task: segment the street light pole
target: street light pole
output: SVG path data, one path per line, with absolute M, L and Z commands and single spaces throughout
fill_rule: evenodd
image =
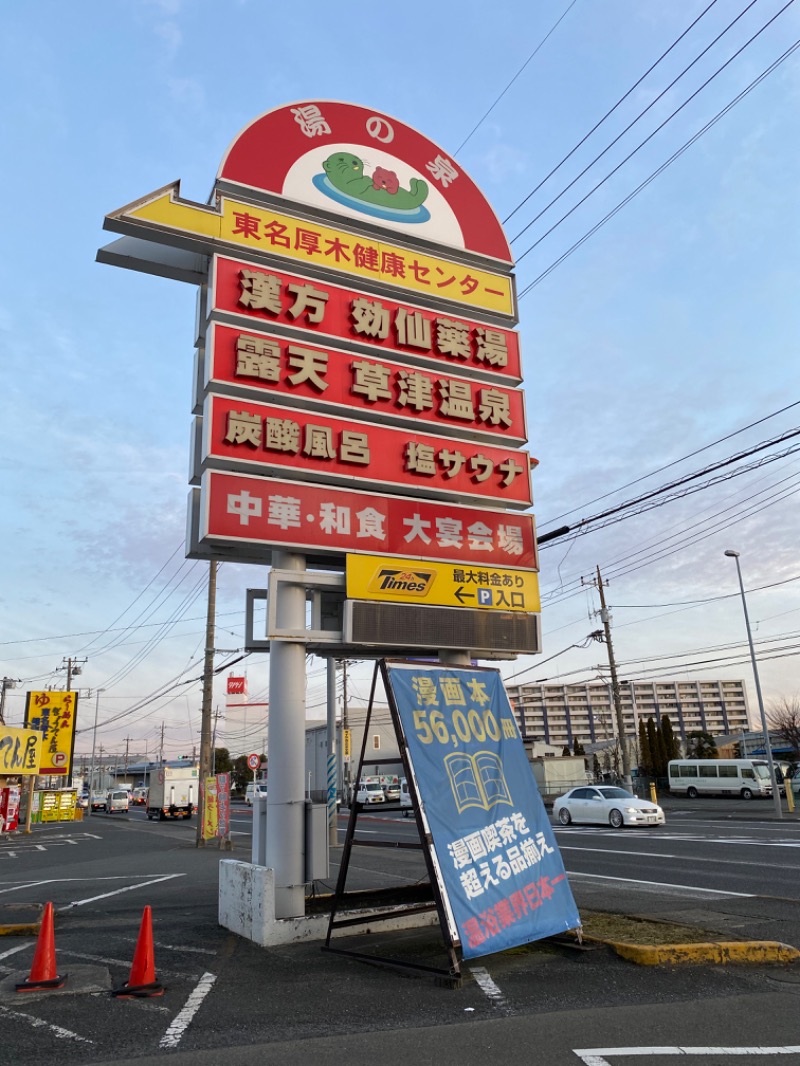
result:
M 739 560 L 740 552 L 733 550 L 725 550 L 724 555 L 735 559 L 744 615 L 751 660 L 762 727 L 764 734 L 767 757 L 772 786 L 774 804 L 776 817 L 782 820 L 782 810 L 778 785 L 773 758 L 771 744 L 762 695 L 755 651 L 752 636 L 748 613 L 745 593 Z
M 94 787 L 95 757 L 96 743 L 98 720 L 100 694 L 106 690 L 101 688 L 96 690 L 96 702 L 93 731 L 92 750 L 90 768 L 89 802 L 87 810 L 87 816 L 92 815 L 92 807 Z

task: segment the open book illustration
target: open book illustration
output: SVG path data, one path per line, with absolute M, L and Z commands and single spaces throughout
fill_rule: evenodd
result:
M 480 751 L 472 755 L 461 752 L 454 752 L 446 756 L 444 761 L 459 814 L 469 807 L 476 807 L 487 811 L 499 804 L 513 805 L 505 778 L 501 761 L 498 755 L 489 751 Z

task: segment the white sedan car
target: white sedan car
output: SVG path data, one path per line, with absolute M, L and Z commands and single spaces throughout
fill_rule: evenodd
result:
M 663 809 L 650 801 L 639 799 L 626 790 L 617 786 L 598 785 L 574 788 L 555 800 L 553 808 L 554 815 L 562 825 L 567 826 L 573 822 L 605 824 L 617 829 L 625 826 L 662 825 L 666 822 Z

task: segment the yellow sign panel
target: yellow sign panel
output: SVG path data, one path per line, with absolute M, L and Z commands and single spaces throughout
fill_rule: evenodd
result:
M 346 584 L 347 598 L 535 613 L 540 611 L 538 576 L 534 571 L 489 566 L 407 560 L 379 556 L 347 555 Z
M 202 836 L 204 840 L 209 840 L 218 836 L 219 825 L 218 788 L 216 775 L 204 778 L 204 802 L 203 813 Z
M 345 729 L 343 732 L 343 756 L 348 759 L 351 755 L 351 730 Z
M 14 728 L 0 725 L 0 776 L 9 775 L 34 775 L 39 773 L 42 739 L 41 733 L 31 729 Z
M 74 743 L 75 717 L 77 708 L 78 696 L 75 691 L 38 691 L 28 693 L 25 716 L 25 727 L 40 733 L 43 740 L 38 774 L 68 776 L 70 772 Z
M 343 231 L 223 197 L 218 208 L 177 200 L 178 185 L 122 209 L 110 217 L 150 222 L 169 230 L 178 230 L 248 249 L 340 271 L 348 275 L 378 282 L 507 315 L 514 315 L 512 285 L 509 277 Z

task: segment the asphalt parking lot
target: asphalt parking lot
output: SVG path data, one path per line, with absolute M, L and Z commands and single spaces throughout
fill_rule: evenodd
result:
M 72 826 L 44 826 L 0 845 L 0 907 L 54 903 L 56 965 L 71 975 L 62 993 L 14 992 L 13 983 L 29 972 L 37 941 L 33 936 L 0 938 L 0 1013 L 3 1017 L 1 1064 L 149 1063 L 168 1053 L 176 1062 L 277 1063 L 338 1063 L 353 1055 L 413 1055 L 417 1062 L 482 1064 L 488 1051 L 520 1062 L 519 1047 L 537 1048 L 536 1061 L 579 1064 L 578 1049 L 620 1046 L 623 1031 L 637 1047 L 680 1044 L 790 1047 L 796 1045 L 800 970 L 792 964 L 636 967 L 600 944 L 579 951 L 543 943 L 476 960 L 464 968 L 464 982 L 457 991 L 441 987 L 428 977 L 391 970 L 321 951 L 319 942 L 263 950 L 220 927 L 217 921 L 218 862 L 232 854 L 194 846 L 194 823 L 150 823 L 135 816 L 96 816 Z M 754 899 L 708 894 L 691 901 L 643 885 L 622 892 L 607 881 L 576 880 L 573 889 L 580 910 L 625 912 L 637 917 L 687 921 L 720 933 L 783 939 L 800 946 L 800 908 L 796 900 Z M 109 992 L 129 979 L 145 904 L 151 906 L 155 971 L 165 994 L 140 1000 L 114 1000 Z M 385 935 L 377 929 L 355 941 L 361 949 L 439 965 L 444 956 L 436 929 Z M 359 853 L 355 874 L 364 886 L 386 878 L 387 853 L 371 848 Z M 419 855 L 392 856 L 388 871 L 393 877 L 414 878 Z M 247 833 L 243 833 L 232 857 L 248 859 Z M 234 812 L 246 827 L 244 808 Z

